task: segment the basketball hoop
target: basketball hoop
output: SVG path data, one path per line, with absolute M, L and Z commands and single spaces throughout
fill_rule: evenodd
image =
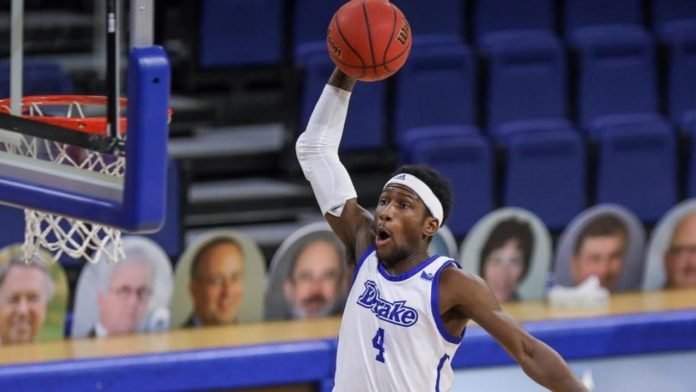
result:
M 41 161 L 46 161 L 117 178 L 124 177 L 126 160 L 124 154 L 124 145 L 126 129 L 126 119 L 123 115 L 128 102 L 124 97 L 118 101 L 121 112 L 119 128 L 121 130 L 118 138 L 108 137 L 106 113 L 107 97 L 67 95 L 64 96 L 24 97 L 22 101 L 21 117 L 65 128 L 70 141 L 66 142 L 64 138 L 47 135 L 36 136 L 22 135 L 20 145 L 0 141 L 0 150 Z M 25 209 L 25 238 L 23 249 L 27 258 L 38 252 L 39 248 L 43 248 L 53 253 L 56 261 L 64 254 L 76 259 L 83 258 L 92 263 L 96 262 L 100 254 L 110 263 L 116 263 L 125 257 L 121 240 L 121 231 L 116 228 L 37 210 Z M 10 113 L 10 99 L 2 99 L 0 103 L 0 112 Z

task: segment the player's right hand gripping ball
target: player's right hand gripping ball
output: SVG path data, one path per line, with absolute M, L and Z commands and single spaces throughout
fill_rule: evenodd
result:
M 411 32 L 410 25 L 401 11 L 394 5 L 386 0 L 351 0 L 342 6 L 332 17 L 327 34 L 327 42 L 328 50 L 332 60 L 339 69 L 349 76 L 362 81 L 375 81 L 384 79 L 394 74 L 403 66 L 410 52 L 411 46 Z

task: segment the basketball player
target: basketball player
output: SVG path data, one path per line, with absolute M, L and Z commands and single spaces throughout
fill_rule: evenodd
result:
M 338 150 L 354 80 L 336 68 L 316 105 L 307 127 L 296 143 L 296 153 L 305 176 L 310 182 L 323 214 L 348 251 L 348 262 L 354 270 L 354 279 L 343 316 L 339 336 L 334 391 L 445 391 L 451 388 L 453 381 L 451 360 L 462 338 L 468 321 L 473 320 L 490 333 L 536 382 L 554 391 L 582 391 L 586 390 L 559 355 L 547 345 L 531 336 L 501 309 L 494 295 L 482 279 L 462 272 L 451 258 L 427 255 L 428 242 L 447 219 L 451 198 L 448 182 L 426 166 L 408 166 L 400 169 L 383 187 L 374 216 L 357 203 L 356 194 L 347 171 L 338 158 Z

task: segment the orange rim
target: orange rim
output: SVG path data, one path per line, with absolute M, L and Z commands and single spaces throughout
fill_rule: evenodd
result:
M 82 132 L 103 136 L 107 136 L 106 129 L 107 121 L 106 117 L 60 117 L 29 114 L 30 107 L 33 105 L 48 106 L 55 105 L 61 105 L 68 106 L 74 103 L 78 103 L 81 105 L 100 105 L 105 106 L 108 99 L 104 96 L 72 95 L 60 95 L 58 96 L 30 96 L 22 98 L 21 117 L 31 120 L 45 123 L 71 129 Z M 0 113 L 10 114 L 11 99 L 0 99 Z M 121 117 L 119 127 L 121 134 L 125 136 L 127 128 L 127 117 Z M 120 107 L 123 108 L 127 107 L 127 98 L 120 98 Z M 168 117 L 171 118 L 172 112 L 171 107 L 168 110 Z

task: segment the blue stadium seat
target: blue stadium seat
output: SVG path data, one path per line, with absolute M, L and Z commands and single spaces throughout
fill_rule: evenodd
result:
M 696 2 L 689 0 L 652 0 L 652 6 L 653 28 L 658 40 L 667 50 L 667 70 L 665 92 L 667 112 L 671 120 L 683 129 L 687 127 L 687 118 L 694 116 L 690 112 L 696 111 Z
M 353 92 L 341 144 L 341 151 L 347 151 L 377 149 L 384 147 L 386 142 L 386 83 L 359 83 Z M 310 51 L 308 45 L 300 64 L 304 70 L 303 90 L 300 111 L 300 122 L 302 131 L 306 126 L 315 105 L 334 68 L 323 42 L 312 45 L 314 49 Z
M 487 84 L 485 88 L 486 103 L 485 108 L 487 126 L 490 132 L 496 134 L 499 126 L 507 122 L 532 119 L 562 119 L 567 117 L 567 75 L 564 51 L 558 40 L 551 36 L 542 37 L 538 36 L 532 40 L 527 40 L 512 32 L 507 38 L 489 41 L 486 48 L 487 64 Z
M 653 29 L 657 34 L 661 35 L 671 30 L 680 30 L 684 24 L 691 24 L 696 22 L 696 3 L 692 0 L 651 0 L 651 13 Z
M 523 1 L 513 0 L 487 0 L 475 2 L 474 21 L 475 39 L 478 46 L 483 45 L 485 41 L 499 33 L 514 31 L 525 31 L 529 34 L 534 32 L 544 35 L 554 35 L 554 23 L 555 13 L 553 0 L 527 0 Z
M 586 204 L 585 173 L 586 159 L 584 141 L 567 119 L 567 96 L 565 55 L 558 39 L 551 35 L 534 34 L 531 40 L 528 35 L 510 32 L 497 34 L 484 42 L 487 59 L 485 94 L 486 98 L 486 119 L 488 131 L 505 149 L 503 188 L 502 197 L 504 205 L 521 207 L 533 211 L 551 228 L 563 228 Z
M 655 80 L 656 72 L 654 54 L 654 42 L 643 25 L 643 11 L 642 0 L 566 0 L 562 8 L 564 34 L 576 57 L 575 67 L 578 71 L 580 80 L 577 86 L 579 93 L 578 109 L 580 123 L 586 127 L 588 118 L 593 118 L 603 114 L 657 112 L 657 95 L 653 93 L 657 83 L 634 83 L 639 73 L 645 74 L 647 80 Z M 602 78 L 606 78 L 607 86 L 614 86 L 611 90 L 604 90 Z M 599 87 L 595 89 L 588 87 L 588 79 L 593 81 L 589 85 Z M 620 99 L 614 100 L 614 94 L 618 94 Z
M 591 30 L 596 28 L 613 27 L 617 27 L 628 28 L 634 30 L 644 30 L 642 0 L 613 0 L 609 1 L 601 0 L 565 0 L 562 6 L 563 24 L 566 38 L 573 40 L 574 35 L 582 31 Z
M 595 135 L 599 143 L 597 166 L 597 203 L 618 203 L 634 211 L 642 221 L 654 223 L 677 201 L 676 150 L 675 133 L 670 125 L 658 117 L 640 116 L 634 121 L 629 121 L 625 115 L 618 119 L 606 118 L 596 122 Z
M 23 95 L 28 96 L 32 95 L 55 94 L 69 94 L 74 92 L 74 87 L 72 77 L 66 72 L 62 68 L 58 63 L 52 60 L 25 58 L 23 66 Z M 5 98 L 10 96 L 10 60 L 2 60 L 0 63 L 0 98 Z
M 404 13 L 411 27 L 412 34 L 415 36 L 414 41 L 419 41 L 427 38 L 434 39 L 440 39 L 451 42 L 464 42 L 466 8 L 468 0 L 433 0 L 425 1 L 403 0 L 393 0 L 392 2 Z
M 691 24 L 681 24 L 680 30 L 669 30 L 661 37 L 668 50 L 667 60 L 666 91 L 667 109 L 670 120 L 684 128 L 688 126 L 689 119 L 696 115 L 696 21 Z
M 502 125 L 499 131 L 499 140 L 505 147 L 505 164 L 502 193 L 503 205 L 519 207 L 530 210 L 539 216 L 550 229 L 562 229 L 587 206 L 586 172 L 586 155 L 585 142 L 579 132 L 574 129 L 568 121 L 560 120 L 534 120 L 513 122 Z
M 581 32 L 576 35 L 578 58 L 577 68 L 579 72 L 577 83 L 579 120 L 582 127 L 588 128 L 594 119 L 605 115 L 647 113 L 654 113 L 658 112 L 657 89 L 657 75 L 654 44 L 650 37 L 644 31 L 618 29 L 594 29 Z
M 475 65 L 471 52 L 466 45 L 460 43 L 450 44 L 414 44 L 409 59 L 404 66 L 395 77 L 394 127 L 397 143 L 407 129 L 435 125 L 462 125 L 476 123 L 476 104 Z
M 203 68 L 214 68 L 274 64 L 278 64 L 282 62 L 284 43 L 283 18 L 284 12 L 282 0 L 204 0 L 201 5 L 198 57 L 199 66 Z
M 630 208 L 645 222 L 653 222 L 677 200 L 676 163 L 673 129 L 658 113 L 657 73 L 653 39 L 643 30 L 618 26 L 579 29 L 573 37 L 578 53 L 577 75 L 578 115 L 581 126 L 597 142 L 595 191 L 597 202 L 615 202 Z
M 414 162 L 412 146 L 422 140 L 429 140 L 437 137 L 450 138 L 456 138 L 462 135 L 480 135 L 480 129 L 473 125 L 438 125 L 434 126 L 428 126 L 417 128 L 407 129 L 399 141 L 399 151 L 401 160 L 406 163 Z
M 336 11 L 345 3 L 345 0 L 324 0 L 320 1 L 312 0 L 295 0 L 294 3 L 292 26 L 292 35 L 294 40 L 293 49 L 295 62 L 299 62 L 306 54 L 306 52 L 315 52 L 315 43 L 320 42 L 325 43 L 327 31 L 331 18 Z
M 494 208 L 494 200 L 493 187 L 494 182 L 493 167 L 493 155 L 487 139 L 472 127 L 439 127 L 435 126 L 408 130 L 403 139 L 409 143 L 404 146 L 405 163 L 427 164 L 448 178 L 451 183 L 454 196 L 448 226 L 456 237 L 462 238 L 476 221 Z

